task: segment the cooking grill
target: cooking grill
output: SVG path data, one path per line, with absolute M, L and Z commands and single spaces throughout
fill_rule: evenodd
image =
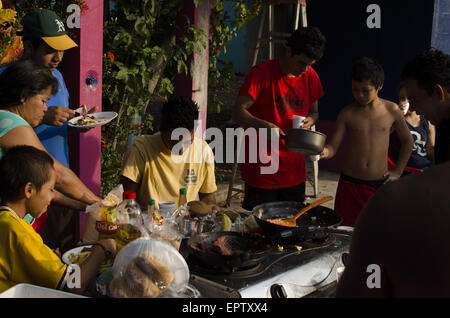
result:
M 294 242 L 280 249 L 276 246 L 260 263 L 241 267 L 230 267 L 211 266 L 194 255 L 187 253 L 186 249 L 182 247 L 181 251 L 184 255 L 189 266 L 191 275 L 191 282 L 201 293 L 203 297 L 212 297 L 231 298 L 242 297 L 246 298 L 261 297 L 303 297 L 309 295 L 309 297 L 319 290 L 323 291 L 324 287 L 336 288 L 337 268 L 343 266 L 342 257 L 348 252 L 351 238 L 351 232 L 345 234 L 329 233 L 325 236 L 317 238 Z M 301 250 L 296 249 L 301 245 Z

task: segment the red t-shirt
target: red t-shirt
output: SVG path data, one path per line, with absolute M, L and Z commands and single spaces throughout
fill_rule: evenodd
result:
M 292 119 L 293 115 L 307 116 L 311 104 L 321 98 L 324 93 L 319 77 L 311 66 L 304 75 L 296 77 L 289 77 L 282 74 L 278 58 L 257 65 L 250 70 L 239 92 L 239 96 L 250 95 L 255 102 L 248 110 L 253 116 L 273 123 L 279 127 L 285 132 L 292 127 Z M 288 151 L 283 141 L 279 143 L 279 167 L 277 172 L 273 174 L 261 174 L 261 167 L 274 165 L 270 162 L 265 164 L 259 160 L 260 156 L 256 155 L 258 159 L 256 163 L 251 163 L 248 151 L 250 145 L 247 138 L 245 145 L 245 162 L 241 164 L 241 174 L 244 181 L 251 186 L 269 189 L 283 188 L 297 185 L 306 181 L 305 156 Z M 271 159 L 270 141 L 267 145 L 267 156 Z M 263 161 L 269 159 L 264 157 Z

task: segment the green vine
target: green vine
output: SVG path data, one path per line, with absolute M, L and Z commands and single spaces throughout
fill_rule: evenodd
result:
M 117 184 L 125 150 L 131 137 L 153 131 L 153 118 L 149 113 L 154 98 L 165 99 L 174 92 L 174 79 L 177 74 L 188 74 L 189 70 L 188 62 L 191 54 L 205 49 L 208 43 L 205 31 L 196 28 L 186 17 L 186 26 L 181 30 L 177 29 L 177 17 L 184 4 L 184 0 L 113 0 L 104 2 L 104 21 L 103 28 L 104 40 L 102 108 L 106 111 L 116 111 L 119 115 L 115 121 L 102 128 L 102 139 L 101 178 L 102 192 L 106 193 Z M 209 77 L 210 92 L 208 109 L 220 110 L 220 101 L 214 92 L 217 87 L 229 87 L 233 72 L 232 65 L 219 59 L 220 52 L 226 50 L 225 46 L 247 22 L 258 15 L 263 0 L 238 1 L 234 0 L 217 0 L 210 14 L 210 26 L 209 49 L 210 54 Z M 82 14 L 90 8 L 81 0 L 60 0 L 56 1 L 44 0 L 10 0 L 20 14 L 38 8 L 53 9 L 64 21 L 69 14 L 66 10 L 68 5 L 74 3 L 80 5 Z M 226 2 L 231 3 L 233 7 L 232 13 L 227 13 L 222 5 Z M 196 6 L 201 0 L 192 0 Z
M 216 6 L 211 10 L 210 19 L 210 54 L 209 77 L 209 82 L 208 111 L 220 113 L 224 103 L 218 96 L 218 90 L 230 91 L 231 83 L 233 79 L 234 73 L 233 65 L 225 60 L 218 58 L 222 53 L 226 54 L 226 44 L 238 35 L 238 31 L 247 23 L 256 17 L 260 12 L 262 5 L 262 0 L 225 0 L 217 2 Z M 231 4 L 232 10 L 224 10 L 224 3 Z

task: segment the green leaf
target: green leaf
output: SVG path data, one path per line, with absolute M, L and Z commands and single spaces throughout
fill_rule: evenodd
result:
M 127 82 L 129 78 L 129 72 L 127 68 L 121 68 L 117 73 L 116 78 L 119 80 L 123 80 L 121 81 Z

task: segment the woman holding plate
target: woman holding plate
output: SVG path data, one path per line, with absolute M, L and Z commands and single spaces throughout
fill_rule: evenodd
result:
M 58 83 L 49 70 L 30 60 L 23 60 L 15 63 L 9 67 L 0 75 L 0 159 L 3 154 L 3 149 L 19 145 L 29 145 L 47 152 L 37 136 L 33 129 L 40 124 L 47 109 L 46 102 L 58 88 Z M 75 174 L 74 172 L 54 159 L 54 166 L 56 173 L 56 192 L 52 202 L 78 210 L 84 210 L 86 206 L 102 200 L 87 188 Z

